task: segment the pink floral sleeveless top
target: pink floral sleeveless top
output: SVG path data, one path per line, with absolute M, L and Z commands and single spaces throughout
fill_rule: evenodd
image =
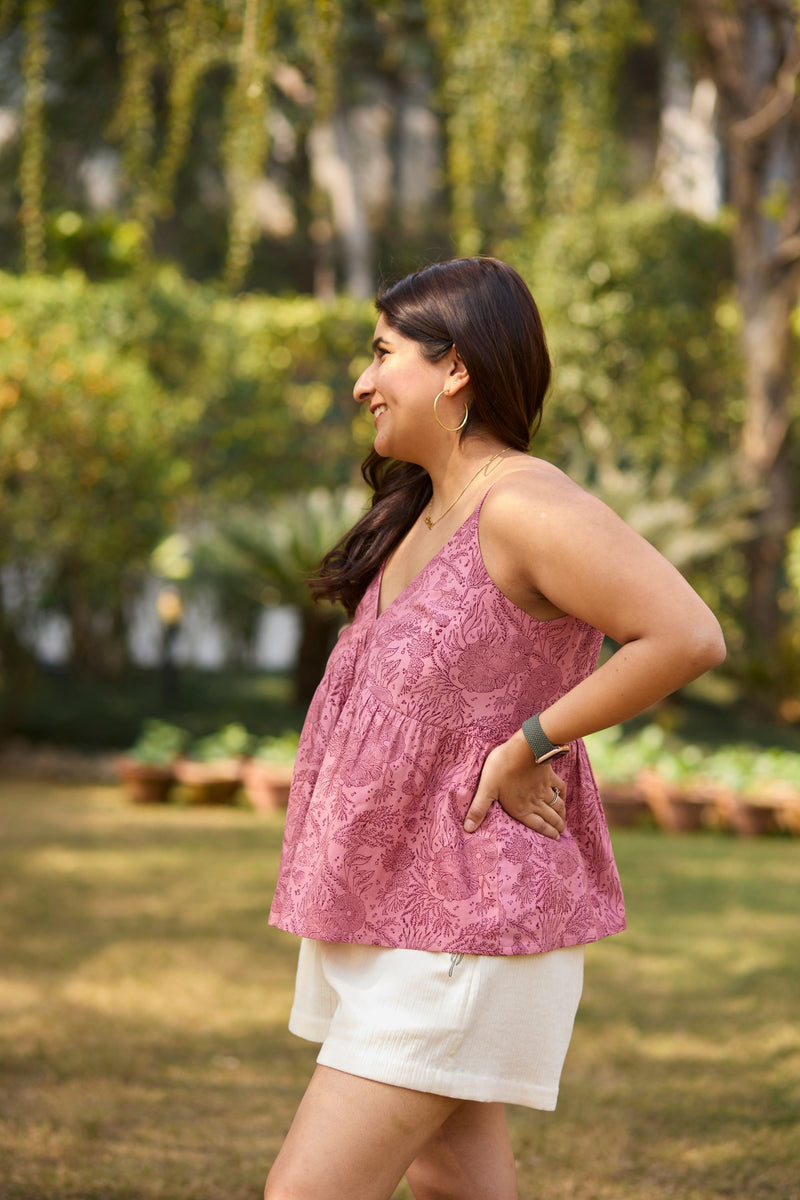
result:
M 488 955 L 530 954 L 594 941 L 625 928 L 623 899 L 601 804 L 583 742 L 575 742 L 556 767 L 567 783 L 567 827 L 559 840 L 548 839 L 513 820 L 495 801 L 477 832 L 466 834 L 462 827 L 487 751 L 510 737 L 528 716 L 543 709 L 594 671 L 603 637 L 599 631 L 570 615 L 544 622 L 528 616 L 499 591 L 484 567 L 478 536 L 480 505 L 394 602 L 377 615 L 382 570 L 367 588 L 352 623 L 342 632 L 306 717 L 289 801 L 280 872 L 269 922 L 289 932 L 318 940 Z

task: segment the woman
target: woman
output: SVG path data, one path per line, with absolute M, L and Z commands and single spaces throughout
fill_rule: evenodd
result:
M 550 365 L 538 310 L 520 275 L 498 260 L 483 257 L 434 265 L 401 281 L 379 296 L 372 362 L 355 384 L 355 401 L 370 406 L 376 439 L 362 471 L 374 490 L 373 507 L 323 562 L 316 592 L 342 601 L 353 620 L 341 636 L 307 717 L 296 767 L 272 922 L 303 937 L 290 1029 L 323 1044 L 314 1074 L 267 1181 L 266 1200 L 387 1200 L 404 1173 L 417 1200 L 510 1200 L 518 1194 L 503 1102 L 553 1109 L 581 989 L 583 945 L 624 928 L 622 897 L 600 802 L 581 737 L 631 717 L 721 661 L 725 651 L 716 618 L 672 566 L 609 510 L 548 463 L 526 454 L 549 385 Z M 595 670 L 603 634 L 619 644 L 616 654 Z

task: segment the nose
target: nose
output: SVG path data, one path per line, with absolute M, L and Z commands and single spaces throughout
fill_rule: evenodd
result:
M 371 364 L 359 377 L 354 385 L 353 394 L 354 398 L 357 403 L 362 403 L 370 400 L 374 392 L 374 388 L 371 382 Z

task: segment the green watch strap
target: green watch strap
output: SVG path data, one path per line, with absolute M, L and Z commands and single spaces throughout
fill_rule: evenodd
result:
M 540 724 L 539 715 L 535 714 L 522 723 L 521 728 L 524 736 L 534 754 L 534 758 L 538 760 L 544 755 L 551 753 L 558 748 L 545 735 Z

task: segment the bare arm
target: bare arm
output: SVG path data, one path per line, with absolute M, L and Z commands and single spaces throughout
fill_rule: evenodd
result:
M 551 617 L 567 612 L 603 631 L 621 647 L 601 668 L 540 713 L 542 729 L 552 743 L 567 742 L 630 718 L 722 661 L 725 651 L 719 624 L 706 605 L 671 564 L 614 513 L 552 468 L 519 471 L 501 482 L 487 500 L 482 517 L 481 538 L 488 569 L 502 590 L 530 611 L 545 609 Z M 564 788 L 557 774 L 558 760 L 537 767 L 521 732 L 489 754 L 466 822 L 480 823 L 492 800 L 497 798 L 512 816 L 553 837 L 563 829 L 563 802 L 551 806 L 552 787 Z

